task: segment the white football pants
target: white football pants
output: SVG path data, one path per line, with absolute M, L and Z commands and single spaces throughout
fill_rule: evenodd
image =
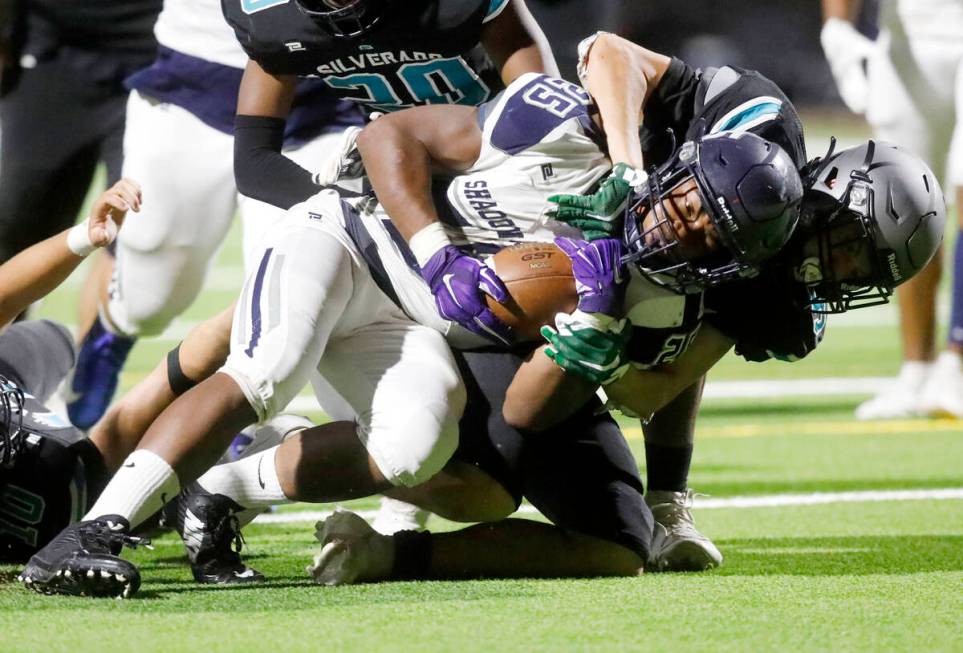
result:
M 265 236 L 285 213 L 282 209 L 237 194 L 233 170 L 233 138 L 207 125 L 181 107 L 157 101 L 133 91 L 129 96 L 124 144 L 124 175 L 137 181 L 143 189 L 143 207 L 139 213 L 130 213 L 117 239 L 117 257 L 107 310 L 111 319 L 126 335 L 158 335 L 195 300 L 238 208 L 243 221 L 245 269 L 261 247 Z M 307 169 L 316 170 L 337 148 L 342 133 L 336 132 L 284 153 Z
M 379 289 L 343 227 L 340 198 L 334 191 L 325 191 L 290 210 L 284 222 L 266 240 L 261 258 L 251 269 L 235 311 L 230 356 L 221 371 L 233 377 L 262 421 L 281 411 L 316 370 L 349 405 L 357 420 L 357 433 L 384 476 L 393 483 L 408 486 L 423 482 L 440 470 L 458 445 L 458 421 L 465 405 L 465 390 L 450 350 L 440 332 L 414 322 Z

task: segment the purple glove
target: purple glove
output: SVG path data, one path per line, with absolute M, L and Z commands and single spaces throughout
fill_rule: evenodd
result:
M 467 329 L 499 344 L 509 346 L 512 342 L 512 333 L 510 327 L 496 317 L 488 307 L 482 293 L 489 295 L 501 304 L 509 299 L 509 294 L 502 281 L 493 270 L 476 259 L 466 255 L 452 245 L 447 245 L 435 253 L 421 269 L 422 276 L 429 285 L 441 317 L 456 322 Z
M 555 243 L 572 261 L 573 274 L 576 281 L 576 288 L 579 296 L 578 309 L 586 313 L 599 313 L 614 317 L 620 316 L 625 293 L 627 278 L 621 259 L 625 251 L 620 240 L 609 238 L 601 239 L 590 242 L 562 237 L 557 237 Z

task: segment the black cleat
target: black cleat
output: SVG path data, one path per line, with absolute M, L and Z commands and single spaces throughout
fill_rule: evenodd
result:
M 121 517 L 107 516 L 98 519 L 76 523 L 66 528 L 30 559 L 17 579 L 27 587 L 44 594 L 63 594 L 84 596 L 128 598 L 138 591 L 140 584 L 140 572 L 134 564 L 117 556 L 124 545 L 135 547 L 142 544 L 149 546 L 149 541 L 128 535 L 128 523 Z
M 235 584 L 262 582 L 266 579 L 260 572 L 245 565 L 239 554 L 244 545 L 236 513 L 244 509 L 225 495 L 208 493 L 197 483 L 192 483 L 164 508 L 161 519 L 162 525 L 176 530 L 180 535 L 187 551 L 194 577 L 197 582 L 207 584 Z

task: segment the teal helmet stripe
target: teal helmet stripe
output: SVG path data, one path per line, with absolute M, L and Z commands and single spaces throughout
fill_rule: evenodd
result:
M 782 106 L 782 101 L 769 97 L 758 97 L 743 104 L 728 113 L 713 125 L 709 133 L 716 133 L 735 130 L 743 131 L 778 117 Z

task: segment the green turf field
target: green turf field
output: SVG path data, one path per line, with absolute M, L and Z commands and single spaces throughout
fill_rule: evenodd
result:
M 499 651 L 620 650 L 643 651 L 963 651 L 960 623 L 963 605 L 963 427 L 958 422 L 913 420 L 888 424 L 862 424 L 851 421 L 852 408 L 867 394 L 835 392 L 827 395 L 707 400 L 700 420 L 691 485 L 712 497 L 695 513 L 700 527 L 718 543 L 726 558 L 723 568 L 705 574 L 652 574 L 630 579 L 558 581 L 552 580 L 398 583 L 343 588 L 313 587 L 303 569 L 315 550 L 312 522 L 253 525 L 247 532 L 247 558 L 271 579 L 266 585 L 248 588 L 204 588 L 193 585 L 179 541 L 167 535 L 155 542 L 157 550 L 128 553 L 141 564 L 144 581 L 139 597 L 126 602 L 37 596 L 12 582 L 18 568 L 0 566 L 0 651 Z M 887 376 L 899 367 L 894 310 L 887 306 L 832 320 L 824 346 L 804 362 L 751 364 L 727 357 L 710 376 L 710 382 Z M 146 373 L 192 323 L 228 304 L 241 281 L 237 231 L 220 256 L 212 288 L 163 339 L 138 344 L 122 383 L 128 388 Z M 736 497 L 784 499 L 814 492 L 827 503 L 760 507 L 719 507 L 718 500 Z M 78 282 L 64 286 L 41 307 L 41 314 L 73 323 Z M 880 500 L 881 494 L 826 495 L 843 492 L 884 492 L 893 490 L 919 491 L 914 499 Z M 639 424 L 625 421 L 626 433 L 639 459 L 643 459 Z M 838 127 L 816 122 L 817 140 Z M 293 516 L 309 506 L 286 506 L 281 514 Z M 351 503 L 358 510 L 373 509 L 375 500 Z M 939 489 L 956 489 L 955 498 L 937 498 Z M 456 526 L 434 519 L 428 526 L 446 530 Z M 851 126 L 840 127 L 852 139 Z

